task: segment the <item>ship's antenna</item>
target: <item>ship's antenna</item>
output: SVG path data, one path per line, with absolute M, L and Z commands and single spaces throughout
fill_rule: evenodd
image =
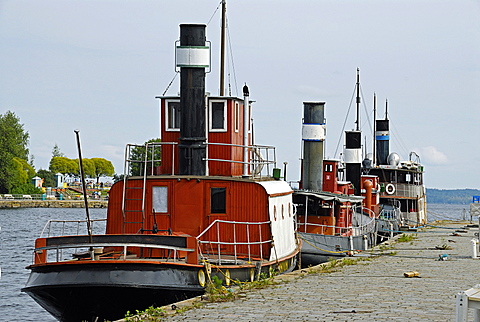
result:
M 373 143 L 372 148 L 373 156 L 372 165 L 375 166 L 376 162 L 376 121 L 376 94 L 374 91 L 374 95 L 373 114 Z
M 357 74 L 356 93 L 356 114 L 357 112 L 356 121 L 356 131 L 359 131 L 360 129 L 360 105 L 361 101 L 360 94 L 360 81 L 359 68 L 357 68 Z
M 385 106 L 385 120 L 388 120 L 388 99 L 386 99 Z
M 89 243 L 93 245 L 93 239 L 92 234 L 91 223 L 89 213 L 89 211 L 87 195 L 83 165 L 82 155 L 81 150 L 80 138 L 79 134 L 79 130 L 74 130 L 76 137 L 78 150 L 79 162 L 80 173 L 82 185 L 83 194 L 86 214 L 87 222 L 87 227 L 89 239 Z M 93 250 L 91 247 L 90 251 L 93 252 Z M 92 261 L 94 258 L 92 253 L 92 255 Z

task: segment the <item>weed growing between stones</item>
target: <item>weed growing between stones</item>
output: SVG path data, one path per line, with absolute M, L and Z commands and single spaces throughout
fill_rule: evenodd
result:
M 153 307 L 149 307 L 149 308 L 143 311 L 138 310 L 137 309 L 135 313 L 132 313 L 128 310 L 125 316 L 125 321 L 128 322 L 156 322 L 161 321 L 162 317 L 164 317 L 166 312 L 164 308 L 160 307 L 155 308 Z
M 413 240 L 417 239 L 417 234 L 402 234 L 397 240 L 397 242 L 411 242 Z

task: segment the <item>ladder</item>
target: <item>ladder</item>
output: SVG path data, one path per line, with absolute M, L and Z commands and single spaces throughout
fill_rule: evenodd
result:
M 123 218 L 122 233 L 126 233 L 127 227 L 136 226 L 136 230 L 134 233 L 142 232 L 144 228 L 145 214 L 146 177 L 146 163 L 147 153 L 145 153 L 145 160 L 136 160 L 132 159 L 132 150 L 136 148 L 147 148 L 143 145 L 127 144 L 125 154 L 123 194 L 122 203 L 122 212 Z M 135 173 L 131 173 L 135 170 Z

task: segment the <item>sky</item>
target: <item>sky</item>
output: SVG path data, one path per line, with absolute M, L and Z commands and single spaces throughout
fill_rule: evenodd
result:
M 480 155 L 478 127 L 480 123 L 480 0 L 309 0 L 228 0 L 227 5 L 229 51 L 227 85 L 233 96 L 240 96 L 243 83 L 248 84 L 253 105 L 256 144 L 277 146 L 277 166 L 288 161 L 287 180 L 298 180 L 300 171 L 302 114 L 304 101 L 325 101 L 327 126 L 326 157 L 337 157 L 343 145 L 342 131 L 354 129 L 355 107 L 352 101 L 358 67 L 360 71 L 362 102 L 360 120 L 366 141 L 366 150 L 371 152 L 373 94 L 377 95 L 377 114 L 383 118 L 387 98 L 391 137 L 390 150 L 407 160 L 411 151 L 418 153 L 425 168 L 425 185 L 429 188 L 451 189 L 480 188 Z M 10 110 L 16 114 L 30 136 L 30 149 L 36 169 L 48 169 L 54 144 L 69 158 L 78 158 L 74 130 L 80 130 L 83 158 L 103 157 L 113 162 L 116 173 L 123 173 L 124 146 L 128 143 L 140 144 L 159 135 L 159 107 L 155 97 L 163 94 L 174 77 L 174 46 L 179 37 L 179 25 L 183 23 L 207 23 L 207 38 L 212 44 L 212 68 L 207 77 L 207 91 L 218 96 L 219 80 L 218 61 L 220 30 L 220 0 L 77 0 L 0 0 L 0 115 Z M 179 76 L 168 89 L 167 96 L 179 93 Z

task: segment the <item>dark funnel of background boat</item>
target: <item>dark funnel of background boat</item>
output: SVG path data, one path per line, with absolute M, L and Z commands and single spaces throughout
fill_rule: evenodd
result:
M 321 191 L 323 178 L 322 172 L 323 166 L 324 145 L 325 135 L 325 119 L 324 114 L 325 102 L 304 102 L 304 112 L 302 132 L 303 149 L 302 172 L 302 189 Z
M 205 126 L 205 68 L 195 66 L 193 67 L 180 67 L 180 133 L 179 156 L 179 173 L 183 175 L 206 175 L 206 147 L 205 143 L 206 139 Z M 197 24 L 182 24 L 180 27 L 180 46 L 205 46 L 206 40 L 206 26 Z
M 389 119 L 384 120 L 376 120 L 376 129 L 375 133 L 376 149 L 376 165 L 388 165 L 389 145 Z
M 354 187 L 354 195 L 360 195 L 361 193 L 360 181 L 361 177 L 361 131 L 345 131 L 345 150 L 344 154 L 345 162 L 346 180 L 351 182 Z

